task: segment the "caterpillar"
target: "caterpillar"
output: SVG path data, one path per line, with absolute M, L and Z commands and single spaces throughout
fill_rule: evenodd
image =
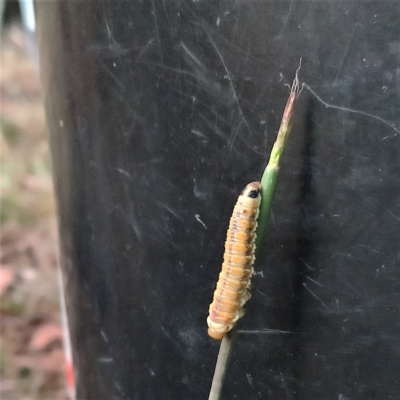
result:
M 236 321 L 244 315 L 243 306 L 249 299 L 251 295 L 249 291 L 253 269 L 257 220 L 261 199 L 261 182 L 252 182 L 247 185 L 239 196 L 231 217 L 228 230 L 227 235 L 221 273 L 214 293 L 213 300 L 209 308 L 209 315 L 207 319 L 208 329 L 209 336 L 215 339 L 222 339 L 233 327 Z

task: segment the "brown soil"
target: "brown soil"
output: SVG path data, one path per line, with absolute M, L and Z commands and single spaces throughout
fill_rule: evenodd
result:
M 32 400 L 40 399 L 63 400 L 67 398 L 65 386 L 65 359 L 62 344 L 62 332 L 60 320 L 59 293 L 57 274 L 57 242 L 54 201 L 41 86 L 35 66 L 28 56 L 23 33 L 20 27 L 16 24 L 3 28 L 0 52 L 1 59 L 0 70 L 0 163 L 0 198 L 1 202 L 0 215 L 0 319 L 0 399 L 5 400 Z

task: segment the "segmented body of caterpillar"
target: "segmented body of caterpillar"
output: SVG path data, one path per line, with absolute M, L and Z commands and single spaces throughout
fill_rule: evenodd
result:
M 254 256 L 257 221 L 261 199 L 261 186 L 260 182 L 252 182 L 246 186 L 240 195 L 234 208 L 227 233 L 227 238 L 225 244 L 225 249 L 224 258 L 221 271 L 212 302 L 209 308 L 209 315 L 207 319 L 209 336 L 215 339 L 222 339 L 233 327 L 236 321 L 243 316 L 243 305 L 247 302 L 250 297 L 250 282 L 253 271 Z

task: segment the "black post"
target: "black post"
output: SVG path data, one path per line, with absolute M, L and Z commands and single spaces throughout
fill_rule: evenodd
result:
M 74 355 L 78 399 L 207 399 L 219 344 L 207 337 L 206 316 L 220 268 L 226 229 L 237 195 L 247 183 L 260 178 L 277 131 L 296 68 L 302 58 L 301 80 L 312 89 L 303 88 L 291 136 L 285 153 L 267 237 L 256 266 L 251 299 L 247 304 L 227 373 L 223 399 L 394 399 L 399 397 L 400 331 L 400 245 L 400 131 L 399 4 L 388 1 L 295 2 L 269 1 L 119 1 L 38 1 L 38 34 L 60 224 L 61 254 Z

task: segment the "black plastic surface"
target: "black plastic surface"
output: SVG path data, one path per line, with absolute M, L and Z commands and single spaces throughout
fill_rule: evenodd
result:
M 39 38 L 60 223 L 62 265 L 64 269 L 79 399 L 207 399 L 219 345 L 206 335 L 206 316 L 220 268 L 227 225 L 237 195 L 249 181 L 260 179 L 278 128 L 291 83 L 302 56 L 301 78 L 320 98 L 303 89 L 297 108 L 291 138 L 286 150 L 265 245 L 257 261 L 251 300 L 247 303 L 228 371 L 222 399 L 400 399 L 400 267 L 399 263 L 400 215 L 400 7 L 398 2 L 318 1 L 76 1 L 37 2 Z

